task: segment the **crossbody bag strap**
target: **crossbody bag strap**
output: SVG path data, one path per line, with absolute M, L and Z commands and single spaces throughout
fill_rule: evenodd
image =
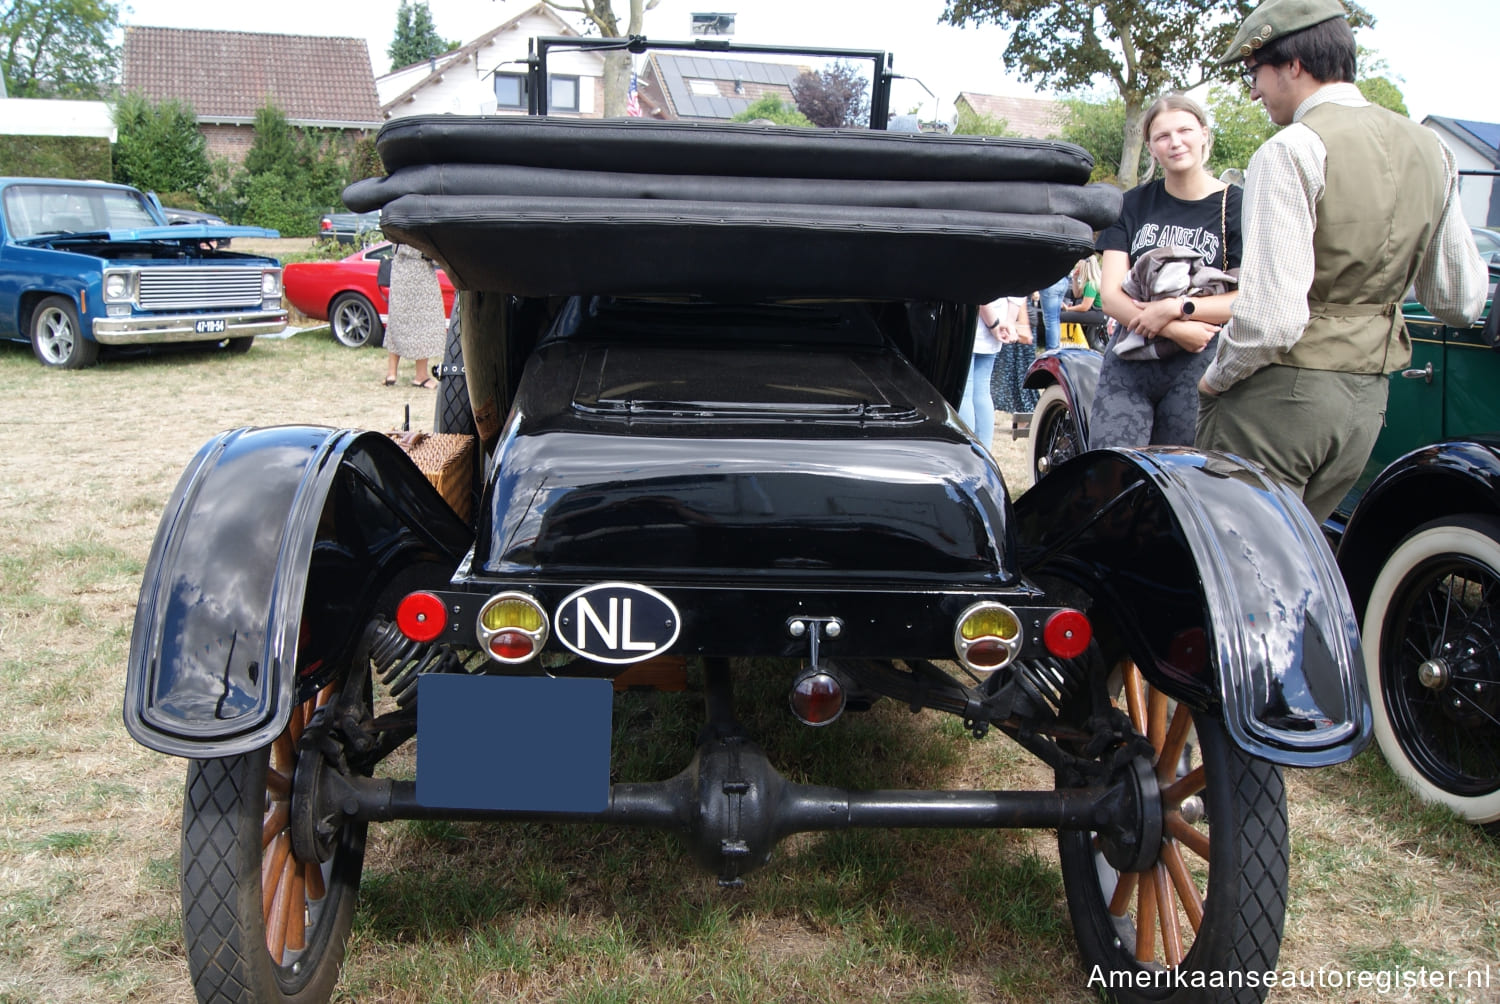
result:
M 1223 269 L 1227 272 L 1229 267 L 1227 260 L 1227 194 L 1229 185 L 1226 183 L 1221 195 L 1221 251 L 1223 262 Z

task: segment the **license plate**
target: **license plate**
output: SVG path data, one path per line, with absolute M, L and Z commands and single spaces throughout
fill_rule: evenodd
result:
M 205 333 L 223 333 L 226 329 L 226 322 L 222 319 L 210 319 L 206 320 L 200 320 L 195 322 L 195 332 L 200 334 Z
M 610 680 L 426 674 L 418 682 L 417 801 L 428 806 L 461 809 L 499 809 L 546 812 L 598 812 L 608 806 L 613 690 Z

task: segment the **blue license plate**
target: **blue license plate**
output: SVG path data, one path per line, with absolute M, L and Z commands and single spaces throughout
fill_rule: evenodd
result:
M 598 812 L 608 806 L 613 690 L 610 680 L 428 674 L 419 678 L 416 800 L 431 807 L 554 812 Z

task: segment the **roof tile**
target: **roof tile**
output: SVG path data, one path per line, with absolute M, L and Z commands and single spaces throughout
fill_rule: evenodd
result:
M 977 114 L 1005 120 L 1009 132 L 1023 137 L 1041 139 L 1058 137 L 1066 116 L 1067 107 L 1058 101 L 1042 98 L 998 96 L 965 91 L 960 93 L 958 101 L 965 102 Z
M 154 101 L 176 99 L 189 102 L 200 119 L 250 118 L 270 100 L 293 122 L 336 122 L 378 126 L 381 119 L 367 43 L 362 39 L 126 26 L 122 58 L 122 86 L 125 91 L 138 91 Z

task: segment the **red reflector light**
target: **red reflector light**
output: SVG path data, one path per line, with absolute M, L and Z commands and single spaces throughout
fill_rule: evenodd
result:
M 322 219 L 320 222 L 320 230 L 324 231 L 328 231 L 333 229 L 331 221 L 327 219 Z
M 416 592 L 406 596 L 397 607 L 396 622 L 399 629 L 410 640 L 423 643 L 433 641 L 441 635 L 447 626 L 447 612 L 443 601 L 434 594 L 427 592 Z
M 500 630 L 489 641 L 490 652 L 502 660 L 522 660 L 531 656 L 535 649 L 535 641 L 529 634 L 518 630 Z
M 804 724 L 818 726 L 829 724 L 841 714 L 845 704 L 845 695 L 837 679 L 828 673 L 805 673 L 795 681 L 790 696 L 790 702 L 793 713 Z
M 1044 626 L 1043 640 L 1048 652 L 1060 658 L 1070 659 L 1081 656 L 1092 640 L 1092 627 L 1086 616 L 1080 610 L 1062 609 L 1050 616 Z

